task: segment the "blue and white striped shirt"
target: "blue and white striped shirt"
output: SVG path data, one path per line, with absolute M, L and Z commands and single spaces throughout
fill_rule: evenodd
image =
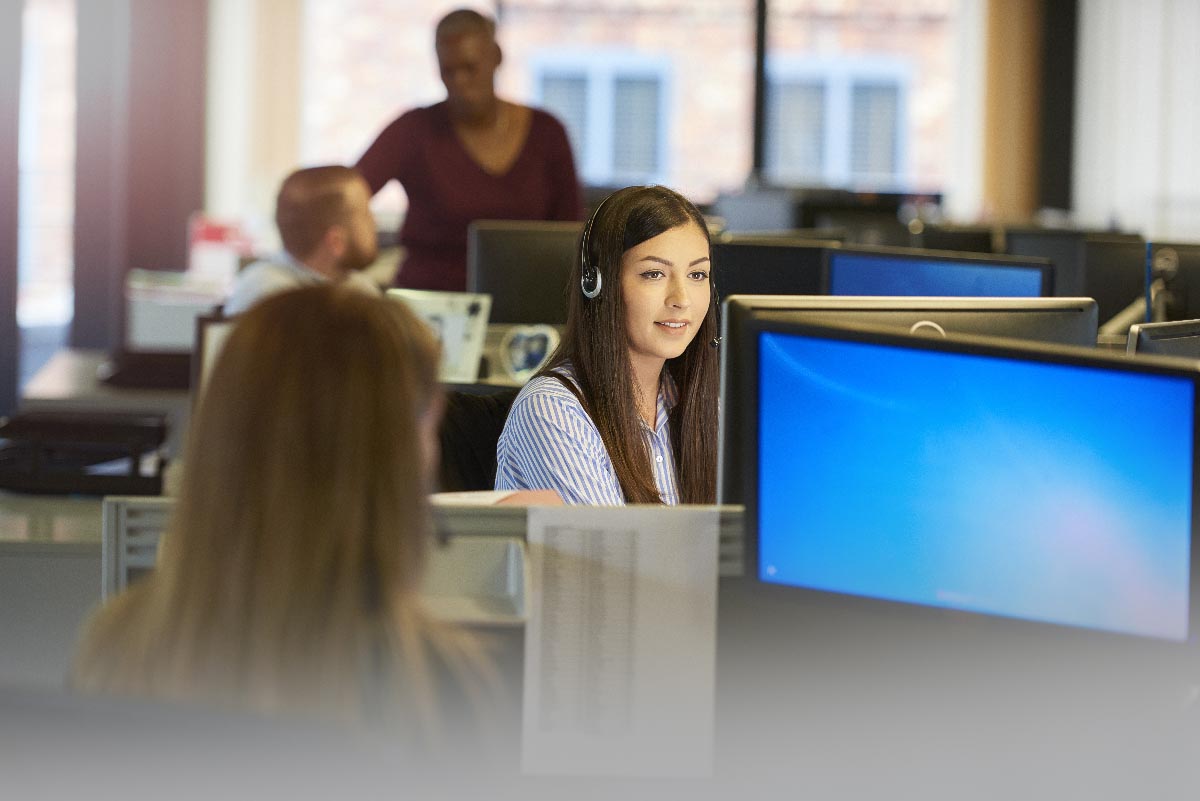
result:
M 496 490 L 554 489 L 567 504 L 622 505 L 625 499 L 610 458 L 597 428 L 575 395 L 556 378 L 538 376 L 525 385 L 514 402 L 498 442 Z M 664 377 L 658 397 L 656 420 L 653 432 L 643 421 L 642 429 L 650 455 L 656 487 L 665 504 L 676 505 L 679 499 L 674 456 L 670 440 L 668 413 L 676 401 L 676 391 L 669 377 Z M 573 369 L 567 363 L 557 370 L 573 381 Z

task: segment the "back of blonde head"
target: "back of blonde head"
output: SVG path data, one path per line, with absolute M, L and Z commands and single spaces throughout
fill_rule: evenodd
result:
M 434 722 L 430 659 L 452 667 L 471 650 L 459 638 L 437 630 L 417 609 L 416 591 L 432 527 L 426 498 L 428 467 L 419 429 L 437 410 L 437 347 L 424 327 L 399 304 L 329 285 L 288 292 L 261 302 L 238 322 L 218 361 L 192 423 L 181 492 L 156 571 L 97 615 L 80 654 L 74 680 L 84 689 L 216 702 L 224 705 L 353 721 L 381 709 Z

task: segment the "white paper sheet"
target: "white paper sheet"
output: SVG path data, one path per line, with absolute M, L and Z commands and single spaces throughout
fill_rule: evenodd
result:
M 452 505 L 491 506 L 515 494 L 516 490 L 485 490 L 481 491 L 465 491 L 432 493 L 429 497 L 430 502 L 435 505 Z
M 710 774 L 712 760 L 719 516 L 716 508 L 616 507 L 530 508 L 528 516 L 528 618 L 525 643 L 523 770 L 536 774 L 667 776 L 702 776 Z

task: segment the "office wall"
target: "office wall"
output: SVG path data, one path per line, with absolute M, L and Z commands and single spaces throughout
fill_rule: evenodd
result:
M 78 43 L 75 274 L 75 316 L 70 340 L 74 346 L 110 349 L 121 343 L 124 275 L 130 269 L 184 269 L 187 261 L 187 217 L 203 207 L 205 78 L 207 0 L 89 0 L 78 5 Z
M 1080 4 L 1080 27 L 1073 188 L 1075 216 L 1080 223 L 1140 230 L 1150 238 L 1200 240 L 1200 104 L 1196 98 L 1195 76 L 1200 73 L 1200 50 L 1195 43 L 1200 27 L 1200 4 L 1192 0 L 1089 0 Z
M 302 54 L 303 0 L 210 0 L 207 23 L 209 40 L 220 45 L 211 48 L 208 55 L 207 146 L 205 209 L 214 216 L 247 221 L 254 239 L 268 247 L 277 241 L 271 214 L 279 183 L 300 162 Z
M 18 225 L 18 165 L 19 95 L 22 45 L 22 0 L 0 0 L 0 416 L 10 413 L 16 407 L 19 360 L 19 335 L 16 316 L 17 299 Z

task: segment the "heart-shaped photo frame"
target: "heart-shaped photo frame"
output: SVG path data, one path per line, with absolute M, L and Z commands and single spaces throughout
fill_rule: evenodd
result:
M 499 350 L 499 360 L 503 372 L 515 382 L 523 383 L 529 380 L 546 362 L 559 344 L 559 335 L 556 329 L 548 325 L 517 325 L 511 327 L 504 333 Z

